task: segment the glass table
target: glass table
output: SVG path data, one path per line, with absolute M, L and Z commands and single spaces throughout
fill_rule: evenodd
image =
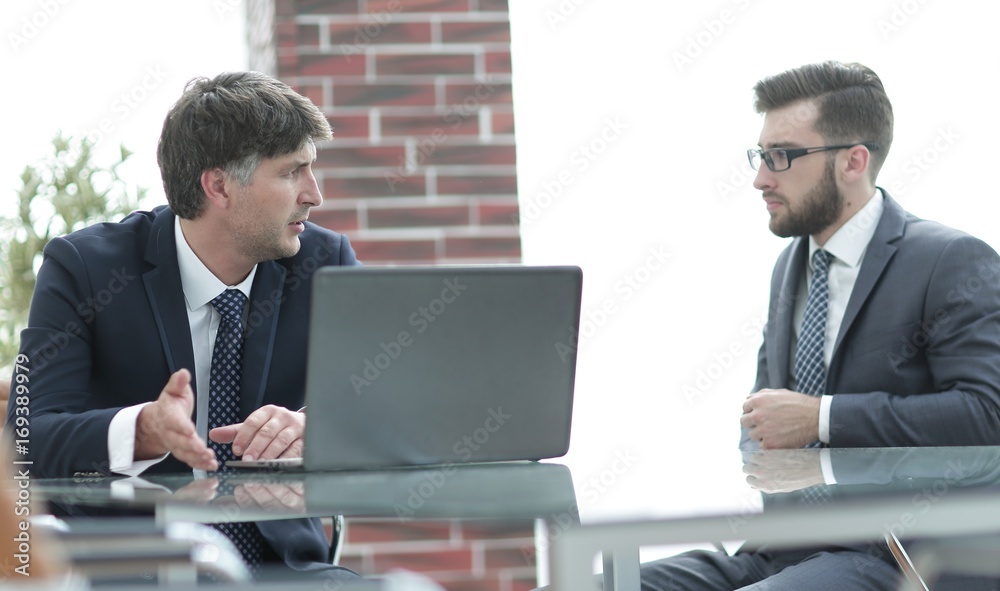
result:
M 812 546 L 818 542 L 842 545 L 882 539 L 890 535 L 898 539 L 948 539 L 961 536 L 998 534 L 1000 524 L 1000 447 L 954 447 L 944 448 L 813 449 L 748 452 L 743 454 L 743 469 L 748 485 L 760 492 L 760 504 L 746 504 L 737 510 L 718 510 L 672 515 L 650 511 L 647 515 L 581 512 L 581 525 L 552 540 L 550 556 L 553 588 L 571 590 L 596 589 L 596 579 L 591 573 L 595 557 L 604 556 L 604 589 L 639 590 L 639 547 L 651 545 L 743 541 L 774 547 Z
M 727 507 L 656 505 L 646 486 L 622 486 L 596 503 L 593 479 L 575 478 L 567 466 L 551 462 L 525 462 L 330 473 L 237 472 L 199 478 L 189 474 L 130 479 L 123 477 L 35 480 L 32 489 L 53 504 L 80 510 L 137 509 L 152 512 L 158 523 L 235 521 L 335 515 L 396 518 L 402 521 L 439 518 L 496 519 L 532 518 L 542 520 L 538 559 L 548 566 L 553 588 L 576 591 L 597 587 L 592 565 L 603 556 L 605 588 L 638 589 L 639 547 L 654 545 L 751 542 L 787 546 L 879 540 L 889 532 L 904 540 L 915 538 L 949 539 L 958 536 L 1000 533 L 1000 447 L 811 449 L 742 453 L 740 474 L 729 474 L 744 487 L 733 495 L 756 500 Z M 662 462 L 637 462 L 630 468 L 637 483 L 643 474 L 664 473 L 669 487 L 699 487 L 698 475 L 671 475 Z

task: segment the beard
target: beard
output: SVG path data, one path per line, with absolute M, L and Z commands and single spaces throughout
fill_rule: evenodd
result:
M 801 202 L 794 207 L 784 198 L 784 216 L 772 216 L 769 223 L 770 230 L 776 235 L 783 238 L 818 234 L 836 222 L 843 210 L 844 197 L 836 185 L 833 162 L 828 162 L 824 175 L 816 185 L 809 191 Z
M 275 221 L 252 215 L 243 218 L 235 224 L 235 234 L 238 248 L 245 256 L 259 263 L 266 261 L 287 258 L 295 255 L 301 247 L 298 237 L 291 241 L 286 237 L 288 220 L 280 226 Z M 307 209 L 305 214 L 297 214 L 293 219 L 300 219 L 309 213 Z
M 264 234 L 259 231 L 254 235 L 244 235 L 240 242 L 241 249 L 250 258 L 258 262 L 262 262 L 287 258 L 294 256 L 299 250 L 301 245 L 297 238 L 291 243 L 285 242 L 280 234 Z

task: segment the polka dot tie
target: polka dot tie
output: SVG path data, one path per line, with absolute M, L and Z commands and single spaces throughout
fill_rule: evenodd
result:
M 221 426 L 229 425 L 239 422 L 240 391 L 243 348 L 243 333 L 242 320 L 247 298 L 240 290 L 228 289 L 210 302 L 221 317 L 213 352 L 210 373 L 208 423 L 209 430 Z M 253 522 L 216 523 L 213 526 L 233 541 L 251 570 L 256 573 L 260 567 L 263 539 L 257 526 Z M 224 473 L 224 462 L 236 459 L 229 444 L 221 444 L 209 441 L 209 445 L 215 452 Z M 216 492 L 221 496 L 231 493 L 221 488 Z

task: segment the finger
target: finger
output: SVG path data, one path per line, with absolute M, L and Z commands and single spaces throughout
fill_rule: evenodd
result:
M 218 470 L 219 466 L 218 461 L 215 457 L 214 453 L 210 450 L 203 452 L 191 450 L 181 450 L 173 454 L 176 458 L 192 468 L 208 471 L 213 471 Z
M 269 459 L 283 457 L 301 457 L 301 444 L 295 445 L 300 442 L 301 434 L 294 426 L 288 426 L 281 430 L 266 446 L 263 450 L 255 455 L 260 458 Z M 249 448 L 247 453 L 254 453 Z M 295 455 L 297 451 L 299 455 Z
M 219 467 L 218 461 L 214 453 L 210 450 L 206 451 L 185 450 L 179 453 L 174 453 L 175 457 L 192 468 L 208 471 L 216 471 Z
M 181 437 L 174 434 L 167 434 L 167 442 L 172 454 L 179 460 L 194 468 L 208 470 L 215 470 L 219 467 L 214 451 L 207 447 L 203 441 L 194 434 L 187 437 Z
M 282 454 L 277 457 L 281 458 L 302 458 L 304 453 L 304 439 L 300 437 L 290 444 Z
M 250 414 L 243 423 L 239 424 L 237 431 L 232 440 L 233 451 L 235 455 L 246 455 L 246 451 L 248 451 L 252 441 L 258 436 L 258 432 L 271 420 L 274 407 L 269 405 L 257 410 Z M 257 456 L 255 456 L 246 459 L 253 459 Z M 265 431 L 264 436 L 268 435 Z
M 190 392 L 193 399 L 193 393 L 190 389 L 190 385 L 191 373 L 186 369 L 182 368 L 172 374 L 163 392 L 175 397 L 183 398 Z
M 212 441 L 225 444 L 233 442 L 237 435 L 237 434 L 243 423 L 238 423 L 233 425 L 223 426 L 215 428 L 209 431 L 209 437 Z
M 287 425 L 282 425 L 280 421 L 272 420 L 266 423 L 258 430 L 256 435 L 243 453 L 244 457 L 253 458 L 261 458 L 268 460 L 281 456 L 298 436 L 296 432 Z
M 153 404 L 157 406 L 155 419 L 159 430 L 165 433 L 174 432 L 184 437 L 195 435 L 195 426 L 191 418 L 191 414 L 193 407 L 193 393 L 190 387 L 190 373 L 184 368 L 172 374 L 159 399 Z
M 247 420 L 234 441 L 233 446 L 234 453 L 241 453 L 246 459 L 270 459 L 278 457 L 287 450 L 290 445 L 304 433 L 304 419 L 302 415 L 277 407 L 264 407 L 262 414 L 253 413 Z M 250 436 L 254 423 L 262 421 L 259 427 Z M 273 449 L 269 449 L 273 442 L 277 446 Z

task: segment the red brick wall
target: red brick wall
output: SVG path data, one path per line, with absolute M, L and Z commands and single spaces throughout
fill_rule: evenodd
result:
M 339 563 L 365 575 L 375 575 L 399 568 L 420 573 L 434 580 L 450 591 L 529 591 L 537 587 L 532 520 L 493 521 L 485 520 L 431 520 L 404 522 L 394 519 L 369 519 L 347 518 L 344 531 L 346 543 Z
M 508 10 L 506 0 L 274 0 L 274 45 L 277 55 L 275 75 L 307 96 L 327 114 L 334 129 L 334 141 L 320 149 L 316 172 L 327 201 L 310 215 L 312 220 L 348 235 L 365 264 L 519 262 L 520 242 L 518 229 Z

